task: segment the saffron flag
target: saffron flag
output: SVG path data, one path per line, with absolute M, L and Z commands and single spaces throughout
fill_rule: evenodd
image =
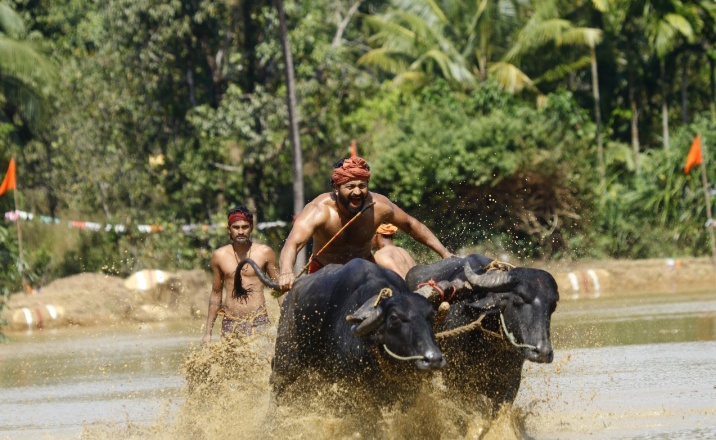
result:
M 15 162 L 14 158 L 11 158 L 10 161 L 7 173 L 3 181 L 0 185 L 0 196 L 4 195 L 7 191 L 16 188 L 16 169 Z
M 684 174 L 688 174 L 693 167 L 701 164 L 703 160 L 702 155 L 700 138 L 700 134 L 697 134 L 693 142 L 689 151 L 684 169 Z

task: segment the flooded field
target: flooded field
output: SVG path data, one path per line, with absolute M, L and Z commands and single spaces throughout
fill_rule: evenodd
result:
M 526 363 L 523 381 L 514 409 L 490 425 L 479 415 L 463 414 L 433 382 L 410 409 L 371 414 L 369 430 L 364 418 L 338 417 L 321 404 L 330 401 L 332 389 L 316 396 L 315 406 L 279 410 L 268 420 L 269 395 L 268 378 L 271 341 L 265 338 L 218 343 L 209 350 L 196 350 L 202 333 L 200 320 L 104 328 L 63 329 L 10 334 L 13 343 L 0 346 L 0 438 L 20 439 L 55 438 L 168 438 L 247 439 L 255 437 L 294 438 L 478 438 L 629 438 L 670 439 L 716 438 L 716 290 L 699 293 L 616 297 L 561 301 L 553 318 L 554 363 L 545 364 Z M 464 428 L 457 420 L 473 419 L 475 427 Z

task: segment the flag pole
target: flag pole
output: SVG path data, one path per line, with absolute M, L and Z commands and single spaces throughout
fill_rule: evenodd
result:
M 712 263 L 716 269 L 716 239 L 714 235 L 714 230 L 715 224 L 712 216 L 710 200 L 708 188 L 708 183 L 706 171 L 706 161 L 704 152 L 703 141 L 702 144 L 702 156 L 701 169 L 703 189 L 704 190 L 706 207 L 708 231 L 709 231 L 712 256 Z
M 23 270 L 23 253 L 22 236 L 20 222 L 20 218 L 19 213 L 16 219 L 17 234 L 18 240 L 19 257 L 17 267 L 23 281 L 24 281 Z M 14 200 L 14 204 L 16 215 L 18 212 L 18 202 L 17 193 L 18 193 L 17 184 L 13 190 Z

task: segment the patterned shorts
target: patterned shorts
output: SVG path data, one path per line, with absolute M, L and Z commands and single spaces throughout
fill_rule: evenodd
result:
M 270 323 L 268 313 L 264 311 L 264 312 L 252 318 L 235 320 L 224 316 L 222 322 L 222 337 L 223 337 L 229 334 L 236 334 L 250 336 L 257 334 L 264 333 L 268 330 Z

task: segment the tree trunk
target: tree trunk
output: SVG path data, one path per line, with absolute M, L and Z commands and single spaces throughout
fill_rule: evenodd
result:
M 681 91 L 681 98 L 682 122 L 685 126 L 688 121 L 688 53 L 684 53 L 683 58 L 682 66 Z
M 298 216 L 304 208 L 304 190 L 303 173 L 302 152 L 298 127 L 298 120 L 295 87 L 294 71 L 283 4 L 283 0 L 275 0 L 275 4 L 278 13 L 280 30 L 280 38 L 283 51 L 287 86 L 287 94 L 290 138 L 293 154 L 293 170 L 294 174 L 293 189 L 294 215 Z M 296 263 L 295 267 L 299 270 L 305 265 L 306 259 L 305 247 L 297 257 Z
M 592 83 L 594 103 L 596 128 L 598 164 L 600 179 L 600 185 L 603 191 L 605 188 L 605 163 L 603 145 L 601 112 L 600 105 L 600 98 L 596 52 L 595 47 L 591 47 L 591 54 Z
M 711 100 L 711 108 L 712 120 L 716 121 L 716 61 L 711 55 L 707 55 L 709 59 L 710 71 L 710 78 Z
M 665 61 L 662 59 L 660 63 L 660 72 L 662 91 L 662 121 L 663 143 L 663 147 L 665 150 L 669 149 L 669 137 L 668 114 L 668 104 L 667 100 L 668 90 L 666 82 L 665 65 Z
M 631 124 L 631 140 L 634 157 L 635 173 L 640 174 L 640 150 L 638 124 L 638 107 L 636 101 L 636 94 L 634 84 L 634 80 L 633 63 L 631 59 L 631 44 L 629 44 L 627 50 L 628 86 L 628 93 L 631 111 L 632 111 Z M 626 41 L 630 41 L 629 37 Z

